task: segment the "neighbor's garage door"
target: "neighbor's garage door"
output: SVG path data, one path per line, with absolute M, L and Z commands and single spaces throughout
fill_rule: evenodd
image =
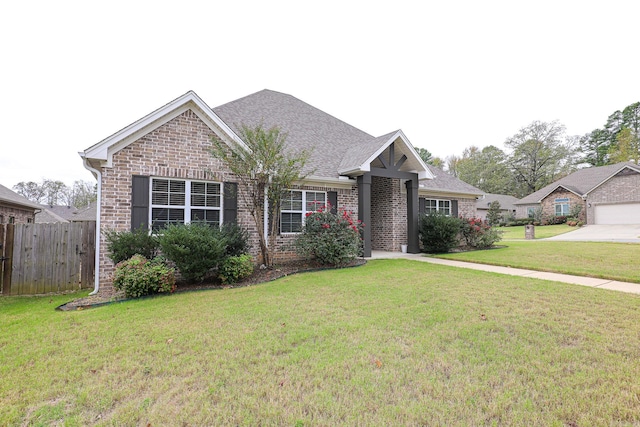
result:
M 595 209 L 595 224 L 640 224 L 640 203 L 633 203 L 629 204 L 596 205 Z

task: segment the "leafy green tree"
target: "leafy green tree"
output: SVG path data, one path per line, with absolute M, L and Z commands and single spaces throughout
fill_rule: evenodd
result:
M 424 148 L 414 147 L 417 153 L 425 163 L 430 163 L 433 157 L 431 153 L 426 149 Z
M 640 156 L 640 139 L 634 134 L 630 128 L 624 128 L 617 134 L 617 145 L 611 148 L 609 154 L 610 161 L 613 163 L 624 162 L 630 161 L 638 164 Z
M 443 169 L 445 164 L 444 160 L 442 158 L 438 157 L 433 157 L 430 163 L 432 165 L 441 169 Z
M 621 156 L 615 153 L 623 151 L 627 151 L 629 147 L 624 147 L 620 151 L 618 147 L 621 141 L 625 144 L 629 142 L 629 135 L 625 134 L 620 137 L 620 134 L 626 129 L 630 130 L 632 138 L 638 138 L 640 134 L 640 102 L 636 102 L 626 107 L 621 111 L 616 111 L 609 116 L 603 128 L 596 129 L 582 138 L 580 150 L 584 156 L 583 161 L 594 166 L 600 166 L 618 162 Z
M 573 145 L 565 139 L 565 127 L 557 121 L 549 122 L 534 121 L 506 140 L 505 146 L 513 151 L 509 156 L 508 163 L 514 175 L 515 180 L 520 184 L 518 195 L 523 196 L 538 190 L 548 184 L 571 172 L 576 166 L 566 159 L 574 159 Z
M 494 146 L 487 146 L 481 150 L 474 146 L 472 146 L 464 150 L 462 157 L 459 161 L 457 166 L 459 179 L 476 187 L 488 193 L 508 194 L 512 191 L 511 182 L 513 181 L 511 172 L 508 167 L 506 154 L 501 150 Z
M 277 127 L 267 128 L 260 124 L 254 127 L 241 125 L 240 136 L 246 146 L 235 144 L 229 145 L 212 137 L 213 146 L 211 152 L 214 157 L 223 161 L 237 177 L 239 181 L 239 196 L 243 198 L 256 226 L 263 263 L 269 268 L 273 267 L 281 204 L 286 193 L 294 183 L 305 178 L 302 171 L 310 155 L 307 151 L 295 152 L 286 150 L 286 134 Z M 268 221 L 268 236 L 264 230 L 265 214 Z M 267 211 L 265 211 L 265 195 L 269 201 Z

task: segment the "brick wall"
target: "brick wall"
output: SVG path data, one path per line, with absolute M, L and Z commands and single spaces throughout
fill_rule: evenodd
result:
M 595 220 L 595 206 L 599 204 L 627 203 L 636 202 L 640 202 L 640 174 L 624 169 L 621 173 L 613 177 L 602 185 L 589 193 L 587 201 L 587 224 L 593 224 Z
M 386 178 L 382 177 L 372 177 L 371 194 L 371 222 L 372 250 L 395 251 L 399 251 L 402 244 L 407 244 L 407 216 L 406 193 L 401 187 L 402 183 L 399 179 Z
M 34 209 L 27 209 L 29 210 L 22 209 L 12 206 L 0 205 L 0 215 L 2 217 L 1 223 L 9 223 L 11 217 L 14 217 L 14 224 L 25 224 L 31 222 L 35 222 L 35 216 Z
M 133 175 L 202 180 L 222 182 L 239 182 L 220 160 L 213 158 L 209 152 L 212 144 L 210 138 L 214 133 L 191 111 L 187 111 L 121 150 L 113 156 L 113 167 L 102 169 L 101 220 L 102 229 L 119 230 L 131 230 L 131 188 Z M 251 232 L 252 255 L 259 253 L 254 223 L 246 206 L 245 197 L 238 196 L 238 223 Z M 100 242 L 100 286 L 109 286 L 112 282 L 111 276 L 114 269 L 112 261 L 108 257 L 103 233 Z M 238 191 L 242 193 L 240 185 Z
M 458 216 L 461 216 L 465 218 L 477 217 L 477 208 L 476 199 L 460 198 L 456 200 L 458 200 Z
M 584 221 L 586 212 L 586 204 L 581 197 L 572 192 L 566 190 L 562 188 L 558 188 L 542 200 L 541 205 L 543 218 L 548 217 L 555 217 L 555 198 L 568 198 L 569 200 L 570 212 L 573 207 L 578 205 L 583 206 L 579 216 L 580 220 Z

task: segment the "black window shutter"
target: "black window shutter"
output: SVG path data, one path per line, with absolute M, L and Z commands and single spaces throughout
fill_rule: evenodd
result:
M 419 198 L 419 214 L 425 214 L 426 210 L 426 202 L 425 198 L 421 198 L 423 197 Z
M 335 191 L 328 191 L 327 194 L 327 201 L 331 207 L 331 213 L 333 214 L 337 214 L 338 207 L 337 192 Z
M 224 208 L 223 217 L 223 223 L 237 223 L 237 215 L 238 205 L 237 201 L 238 197 L 237 183 L 229 182 L 225 182 L 223 185 Z
M 459 216 L 458 215 L 458 200 L 452 200 L 451 203 L 451 215 L 455 217 Z
M 134 175 L 132 178 L 132 202 L 131 225 L 131 230 L 134 231 L 139 228 L 148 228 L 149 210 L 149 176 L 140 176 Z

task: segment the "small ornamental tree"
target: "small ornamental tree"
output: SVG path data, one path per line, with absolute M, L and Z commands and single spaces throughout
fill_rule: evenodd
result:
M 318 260 L 322 265 L 343 266 L 347 265 L 360 255 L 362 251 L 362 245 L 361 232 L 364 225 L 358 220 L 353 220 L 351 212 L 341 209 L 335 214 L 330 212 L 330 205 L 317 211 L 307 214 L 302 232 L 296 239 L 295 245 L 299 253 L 307 257 L 312 257 Z
M 216 138 L 212 138 L 212 156 L 223 161 L 238 178 L 239 182 L 238 195 L 243 198 L 256 226 L 263 263 L 269 268 L 273 266 L 281 204 L 286 192 L 297 182 L 305 178 L 302 171 L 309 156 L 308 152 L 287 150 L 285 144 L 287 135 L 277 127 L 265 129 L 261 123 L 254 127 L 242 125 L 239 136 L 243 141 L 232 144 L 227 144 Z M 264 226 L 265 216 L 268 220 L 268 234 L 265 234 Z M 265 213 L 265 204 L 269 206 Z M 265 197 L 269 202 L 265 203 Z
M 486 216 L 489 225 L 494 226 L 499 224 L 501 219 L 500 204 L 496 199 L 489 204 L 489 209 Z

